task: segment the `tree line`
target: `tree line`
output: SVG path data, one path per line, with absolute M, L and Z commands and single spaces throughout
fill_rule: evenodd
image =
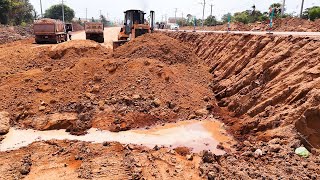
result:
M 237 12 L 233 14 L 228 13 L 228 14 L 223 15 L 220 21 L 214 16 L 208 16 L 204 21 L 204 25 L 207 26 L 212 26 L 224 24 L 228 22 L 229 20 L 232 22 L 238 22 L 246 24 L 250 23 L 261 22 L 268 20 L 270 17 L 270 11 L 260 12 L 262 11 L 257 10 L 255 5 L 254 5 L 249 9 L 241 12 Z M 305 19 L 313 21 L 320 18 L 320 8 L 319 6 L 315 6 L 310 8 L 305 9 L 305 10 L 302 15 L 302 18 Z M 202 19 L 194 19 L 194 17 L 190 14 L 188 14 L 186 18 L 177 20 L 177 24 L 181 26 L 193 26 L 194 24 L 199 25 L 203 24 L 202 23 Z M 281 17 L 281 12 L 282 4 L 280 3 L 275 3 L 270 5 L 269 9 L 273 8 L 273 17 L 275 18 L 294 17 L 294 15 L 292 14 L 285 14 Z
M 40 19 L 41 15 L 37 13 L 32 5 L 29 1 L 30 0 L 0 0 L 0 24 L 11 25 L 24 25 L 32 23 L 35 19 Z M 49 9 L 47 9 L 42 17 L 46 18 L 58 19 L 62 20 L 62 4 L 52 5 Z M 64 5 L 65 21 L 67 22 L 71 22 L 75 16 L 75 11 L 66 5 Z

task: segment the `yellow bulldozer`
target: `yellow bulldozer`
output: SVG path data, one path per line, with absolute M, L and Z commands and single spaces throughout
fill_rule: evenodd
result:
M 128 10 L 124 12 L 125 14 L 124 24 L 120 31 L 119 35 L 118 36 L 118 41 L 114 41 L 113 43 L 113 47 L 114 49 L 122 45 L 127 42 L 136 38 L 137 37 L 147 33 L 151 33 L 154 29 L 155 12 L 154 11 L 150 11 L 150 24 L 146 22 L 145 17 L 146 12 L 145 14 L 143 11 L 139 10 Z

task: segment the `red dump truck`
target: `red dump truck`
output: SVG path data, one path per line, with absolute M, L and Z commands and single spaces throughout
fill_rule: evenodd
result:
M 66 41 L 67 41 L 67 34 L 65 29 L 65 25 L 62 21 L 58 20 L 50 19 L 45 18 L 45 19 L 36 20 L 33 27 L 34 31 L 35 39 L 36 43 L 60 43 Z
M 97 42 L 102 43 L 104 42 L 104 24 L 100 22 L 87 22 L 86 24 L 85 22 L 85 27 L 86 39 L 93 40 Z

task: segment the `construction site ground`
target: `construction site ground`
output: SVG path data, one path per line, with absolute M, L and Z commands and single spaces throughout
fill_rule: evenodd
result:
M 317 38 L 288 36 L 202 33 L 170 32 L 159 32 L 143 35 L 112 51 L 112 41 L 117 39 L 119 28 L 105 28 L 105 43 L 101 44 L 85 40 L 84 31 L 74 33 L 71 41 L 60 44 L 36 45 L 33 38 L 7 43 L 0 45 L 0 141 L 0 179 L 198 179 L 320 179 L 320 173 L 320 96 L 320 42 Z M 302 157 L 294 153 L 296 149 L 303 146 L 312 153 L 307 157 Z

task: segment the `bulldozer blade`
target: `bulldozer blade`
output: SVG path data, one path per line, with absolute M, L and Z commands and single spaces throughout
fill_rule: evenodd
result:
M 121 40 L 117 41 L 113 41 L 113 49 L 115 49 L 121 46 L 127 42 L 129 41 L 127 40 Z

